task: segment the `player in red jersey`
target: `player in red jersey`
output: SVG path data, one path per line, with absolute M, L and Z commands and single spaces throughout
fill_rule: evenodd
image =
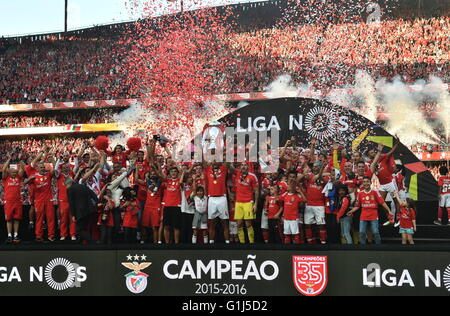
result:
M 280 199 L 283 204 L 284 233 L 285 237 L 284 244 L 291 244 L 291 237 L 293 237 L 295 245 L 301 243 L 300 239 L 299 222 L 299 212 L 300 204 L 306 200 L 304 196 L 301 191 L 297 194 L 297 186 L 295 181 L 291 181 L 289 187 L 289 191 L 282 195 Z
M 217 220 L 218 218 L 223 226 L 225 242 L 229 244 L 229 214 L 227 196 L 227 180 L 228 168 L 223 164 L 217 163 L 213 163 L 206 168 L 206 177 L 208 192 L 208 209 L 209 231 L 209 242 L 214 243 L 216 237 L 216 233 L 215 229 Z
M 23 203 L 21 193 L 23 182 L 23 177 L 25 173 L 24 164 L 21 162 L 18 169 L 8 168 L 10 167 L 11 157 L 4 164 L 2 170 L 2 177 L 4 192 L 4 197 L 5 205 L 4 203 L 5 218 L 7 225 L 7 243 L 20 243 L 19 232 L 19 226 L 22 219 L 22 205 Z
M 37 165 L 39 161 L 45 160 L 48 154 L 49 149 L 47 148 L 41 152 L 33 158 L 30 157 L 30 163 L 25 166 L 25 170 L 27 179 L 29 179 L 29 193 L 30 205 L 31 205 L 29 213 L 29 226 L 32 231 L 35 226 L 35 185 L 31 179 L 37 172 Z
M 372 233 L 374 236 L 376 244 L 381 244 L 381 238 L 379 228 L 378 207 L 381 206 L 389 213 L 391 212 L 380 193 L 376 191 L 371 189 L 372 182 L 370 177 L 366 177 L 363 179 L 364 191 L 359 192 L 355 206 L 347 215 L 350 216 L 354 214 L 358 210 L 361 208 L 359 238 L 360 236 L 360 244 L 366 244 L 367 234 L 367 225 L 370 225 Z
M 268 242 L 280 243 L 281 241 L 280 239 L 279 226 L 281 223 L 281 215 L 283 211 L 281 197 L 279 194 L 279 188 L 276 184 L 269 187 L 270 193 L 266 198 L 263 212 L 267 212 L 268 224 Z
M 256 213 L 259 197 L 259 185 L 257 177 L 252 173 L 249 172 L 249 168 L 247 163 L 242 163 L 240 169 L 241 170 L 235 170 L 236 201 L 235 216 L 238 226 L 238 236 L 241 243 L 245 243 L 245 234 L 243 226 L 244 222 L 247 228 L 248 238 L 250 243 L 253 244 L 255 240 L 254 237 L 253 221 L 256 217 Z
M 138 229 L 137 236 L 138 240 L 141 240 L 142 234 L 142 230 L 143 230 L 141 225 L 143 212 L 144 210 L 147 194 L 147 187 L 145 184 L 143 185 L 137 181 L 138 178 L 145 179 L 145 175 L 150 168 L 149 161 L 148 159 L 145 159 L 145 151 L 137 151 L 136 168 L 133 174 L 133 180 L 132 182 L 137 193 L 137 198 L 140 203 L 140 209 L 138 219 Z
M 172 167 L 169 171 L 169 175 L 167 176 L 158 168 L 159 175 L 164 181 L 163 187 L 164 189 L 163 201 L 162 203 L 164 207 L 163 215 L 164 235 L 166 243 L 171 243 L 171 228 L 173 228 L 174 234 L 173 240 L 176 244 L 180 243 L 181 215 L 182 194 L 181 185 L 181 180 L 184 174 L 179 171 L 176 167 Z
M 72 217 L 70 214 L 70 207 L 67 194 L 67 189 L 65 185 L 66 179 L 71 178 L 73 179 L 75 175 L 71 170 L 69 163 L 64 163 L 61 165 L 57 164 L 55 167 L 55 177 L 57 181 L 58 195 L 59 216 L 60 222 L 60 240 L 64 241 L 70 236 L 72 241 L 76 241 L 76 222 L 74 222 Z M 59 166 L 61 167 L 59 171 Z
M 161 232 L 160 228 L 162 228 L 161 221 L 162 213 L 162 187 L 161 189 L 162 180 L 158 176 L 155 169 L 152 169 L 145 174 L 145 178 L 143 179 L 138 175 L 137 181 L 140 186 L 145 186 L 147 190 L 146 200 L 141 222 L 142 230 L 142 241 L 146 242 L 148 235 L 148 230 L 151 229 L 153 234 L 153 243 L 159 243 L 161 240 Z
M 442 225 L 443 210 L 445 209 L 447 212 L 447 214 L 450 214 L 450 178 L 448 175 L 448 167 L 442 166 L 439 170 L 440 175 L 438 183 L 439 188 L 439 202 L 438 217 L 434 224 L 438 225 Z M 450 227 L 450 219 L 448 224 Z
M 306 200 L 307 202 L 304 217 L 305 231 L 307 242 L 310 244 L 314 242 L 313 235 L 312 225 L 317 225 L 319 229 L 321 243 L 326 245 L 327 239 L 327 234 L 325 218 L 325 195 L 322 193 L 327 182 L 326 178 L 330 174 L 325 174 L 324 171 L 325 165 L 319 161 L 316 161 L 313 166 L 313 172 L 310 174 L 304 174 L 299 176 L 299 180 L 306 179 L 307 184 L 306 191 Z
M 44 220 L 47 222 L 48 238 L 50 242 L 55 242 L 55 228 L 56 220 L 55 211 L 52 201 L 51 203 L 52 195 L 52 180 L 54 176 L 54 170 L 49 172 L 46 169 L 44 162 L 39 162 L 37 165 L 38 172 L 31 178 L 35 186 L 35 199 L 36 221 L 35 231 L 36 235 L 36 242 L 43 242 L 43 230 Z
M 124 202 L 120 207 L 125 210 L 123 221 L 123 225 L 125 236 L 125 243 L 134 243 L 136 242 L 138 223 L 138 216 L 140 208 L 140 204 L 137 198 L 137 193 L 134 189 L 130 188 L 126 188 L 123 192 L 123 196 Z
M 399 202 L 395 196 L 398 191 L 397 185 L 394 176 L 395 160 L 393 156 L 398 147 L 400 143 L 399 139 L 395 138 L 394 144 L 391 150 L 386 154 L 381 154 L 383 149 L 383 145 L 378 145 L 378 152 L 373 162 L 374 164 L 377 163 L 377 170 L 376 174 L 379 180 L 380 184 L 380 193 L 385 201 L 388 194 L 390 194 L 395 204 L 397 210 L 400 210 Z M 395 223 L 395 214 L 392 216 L 388 214 L 387 213 L 388 221 L 383 224 L 385 226 Z

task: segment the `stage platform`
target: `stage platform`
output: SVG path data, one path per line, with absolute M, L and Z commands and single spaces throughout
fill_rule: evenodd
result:
M 222 244 L 193 246 L 189 245 L 106 245 L 23 244 L 0 247 L 0 295 L 89 296 L 105 295 L 124 296 L 128 295 L 197 297 L 212 296 L 266 297 L 277 296 L 355 296 L 399 295 L 450 296 L 450 244 L 433 244 L 405 246 L 395 244 L 373 245 L 300 245 L 230 245 Z

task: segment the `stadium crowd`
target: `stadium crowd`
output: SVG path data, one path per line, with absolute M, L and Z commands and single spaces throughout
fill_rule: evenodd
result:
M 34 113 L 29 116 L 24 115 L 16 116 L 0 116 L 0 128 L 20 128 L 43 127 L 48 127 L 65 125 L 70 124 L 92 124 L 109 123 L 113 122 L 114 111 L 102 109 L 97 109 L 94 111 L 67 111 L 57 112 L 57 114 L 47 114 L 47 113 L 40 115 Z
M 356 69 L 364 68 L 375 79 L 384 78 L 391 79 L 399 74 L 405 82 L 413 82 L 418 79 L 425 79 L 431 74 L 437 74 L 445 83 L 449 81 L 450 52 L 448 39 L 450 18 L 445 16 L 437 18 L 383 21 L 380 26 L 369 26 L 364 23 L 351 24 L 305 25 L 292 28 L 270 28 L 227 34 L 218 39 L 223 50 L 210 57 L 211 66 L 220 65 L 226 68 L 219 71 L 213 87 L 205 87 L 208 93 L 223 93 L 261 91 L 280 75 L 290 73 L 296 83 L 312 83 L 314 88 L 325 90 L 354 83 Z M 123 42 L 120 37 L 109 38 L 101 32 L 97 38 L 86 38 L 76 37 L 7 44 L 0 52 L 0 103 L 18 103 L 83 100 L 105 100 L 117 98 L 130 98 L 129 87 L 125 84 L 127 76 L 124 65 Z
M 360 152 L 347 153 L 335 143 L 327 150 L 316 150 L 317 140 L 311 140 L 309 148 L 301 148 L 294 137 L 280 151 L 280 168 L 274 173 L 262 174 L 259 165 L 254 163 L 207 163 L 175 162 L 168 145 L 157 139 L 147 139 L 146 150 L 132 151 L 118 145 L 111 151 L 98 144 L 97 140 L 68 146 L 59 150 L 46 143 L 26 159 L 9 155 L 2 168 L 2 198 L 8 232 L 8 243 L 21 243 L 19 227 L 20 221 L 25 218 L 30 221 L 36 242 L 78 240 L 87 243 L 184 243 L 245 242 L 254 243 L 259 240 L 269 243 L 321 244 L 332 243 L 381 243 L 379 225 L 393 225 L 396 219 L 402 229 L 410 233 L 416 228 L 413 202 L 407 198 L 400 166 L 396 166 L 393 158 L 397 145 L 388 152 L 380 145 L 366 148 L 366 157 Z M 372 178 L 379 180 L 380 192 L 374 190 Z M 389 206 L 384 202 L 390 193 L 394 198 Z
M 0 163 L 5 163 L 10 156 L 13 162 L 21 161 L 29 161 L 30 157 L 37 155 L 43 148 L 48 147 L 52 148 L 54 150 L 54 154 L 58 154 L 65 151 L 71 152 L 75 152 L 77 148 L 81 148 L 83 144 L 87 142 L 91 143 L 94 138 L 72 137 L 54 137 L 51 139 L 36 139 L 28 136 L 26 139 L 18 140 L 9 140 L 5 139 L 0 142 Z

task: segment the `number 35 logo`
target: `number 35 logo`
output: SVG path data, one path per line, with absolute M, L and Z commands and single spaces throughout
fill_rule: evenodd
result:
M 322 294 L 326 287 L 328 282 L 328 271 L 327 256 L 293 256 L 293 279 L 296 289 L 302 294 L 306 296 L 316 296 Z

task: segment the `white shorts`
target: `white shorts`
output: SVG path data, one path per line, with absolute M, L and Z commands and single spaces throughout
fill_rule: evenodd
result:
M 438 206 L 443 207 L 450 208 L 450 194 L 443 194 L 445 195 L 441 195 L 440 200 L 440 205 Z
M 263 210 L 261 220 L 261 229 L 269 230 L 267 229 L 269 229 L 268 220 L 268 215 Z
M 379 191 L 381 192 L 394 193 L 398 191 L 397 185 L 395 181 L 395 179 L 393 179 L 391 183 L 386 184 L 382 185 L 380 185 L 380 187 Z
M 230 221 L 229 224 L 229 234 L 232 235 L 238 235 L 238 229 L 237 222 L 233 221 Z
M 324 225 L 326 224 L 325 219 L 325 207 L 323 206 L 309 206 L 307 205 L 305 209 L 304 218 L 304 224 L 307 225 L 315 225 L 313 224 L 320 225 Z
M 229 219 L 228 203 L 227 198 L 226 196 L 222 196 L 220 197 L 209 197 L 208 202 L 208 219 L 210 220 L 218 218 L 225 220 Z
M 299 229 L 298 220 L 284 220 L 284 225 L 283 223 L 284 229 L 284 234 L 287 235 L 295 235 L 299 234 Z

